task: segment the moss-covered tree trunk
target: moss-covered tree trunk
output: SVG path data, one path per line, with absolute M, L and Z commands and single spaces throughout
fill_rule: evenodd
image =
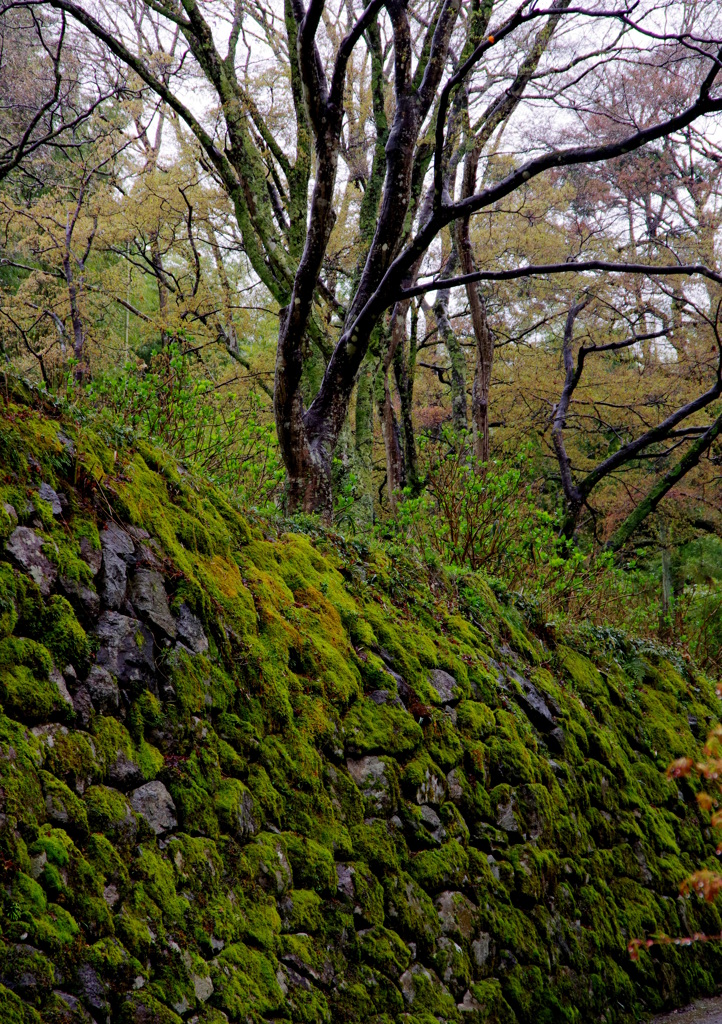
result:
M 373 525 L 374 507 L 373 482 L 373 434 L 374 428 L 373 405 L 373 374 L 371 360 L 367 357 L 362 366 L 357 387 L 355 415 L 355 451 L 358 480 L 358 495 L 356 503 L 355 519 L 358 528 L 363 531 L 369 529 Z
M 399 493 L 403 489 L 405 481 L 404 453 L 401 441 L 401 436 L 392 397 L 389 380 L 389 369 L 395 350 L 400 343 L 405 330 L 405 316 L 406 308 L 404 303 L 404 308 L 395 310 L 389 330 L 380 333 L 382 345 L 378 367 L 374 383 L 374 393 L 379 413 L 385 450 L 387 488 L 390 508 L 392 512 L 396 510 Z
M 402 434 L 406 472 L 406 483 L 414 495 L 418 493 L 422 485 L 419 472 L 415 432 L 413 418 L 413 402 L 418 334 L 418 306 L 412 301 L 410 313 L 410 329 L 407 340 L 405 336 L 396 349 L 393 362 L 396 385 L 400 400 Z

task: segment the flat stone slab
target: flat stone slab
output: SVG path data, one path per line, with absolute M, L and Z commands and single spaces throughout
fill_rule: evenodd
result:
M 56 491 L 48 484 L 44 482 L 41 483 L 37 493 L 39 497 L 50 505 L 54 516 L 61 516 L 63 509 L 63 505 L 60 497 Z
M 456 679 L 449 673 L 441 669 L 431 669 L 428 674 L 429 683 L 433 686 L 437 693 L 441 704 L 447 704 L 456 703 L 461 696 Z
M 177 633 L 176 624 L 170 612 L 162 575 L 154 569 L 137 568 L 131 586 L 131 602 L 136 611 L 152 625 L 158 628 L 169 637 L 174 639 Z
M 100 536 L 102 553 L 101 595 L 105 606 L 117 611 L 121 606 L 125 597 L 127 585 L 127 567 L 134 554 L 134 543 L 128 534 L 110 520 L 106 525 Z
M 46 539 L 29 527 L 20 526 L 15 529 L 6 543 L 6 550 L 20 568 L 28 574 L 35 582 L 44 596 L 49 596 L 57 578 L 57 568 L 47 557 L 41 549 Z
M 103 612 L 98 622 L 96 631 L 101 643 L 95 662 L 116 678 L 121 685 L 129 683 L 144 681 L 154 673 L 154 641 L 148 629 L 138 620 L 113 611 Z
M 176 809 L 172 797 L 162 782 L 155 780 L 143 785 L 131 792 L 128 798 L 133 809 L 144 818 L 157 835 L 177 827 Z
M 205 653 L 210 647 L 201 621 L 184 602 L 180 607 L 176 624 L 178 637 L 193 653 Z

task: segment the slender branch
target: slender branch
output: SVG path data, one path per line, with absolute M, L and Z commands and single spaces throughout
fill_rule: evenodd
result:
M 520 279 L 533 276 L 598 271 L 613 273 L 623 273 L 646 274 L 650 276 L 662 276 L 677 275 L 690 276 L 699 275 L 722 285 L 722 275 L 702 264 L 686 264 L 659 266 L 635 263 L 611 262 L 600 260 L 590 260 L 550 264 L 530 265 L 509 270 L 493 271 L 480 271 L 452 278 L 439 279 L 402 290 L 394 300 L 410 298 L 436 290 L 461 286 L 476 282 L 487 281 L 503 281 Z
M 468 76 L 484 55 L 495 43 L 511 33 L 524 22 L 524 9 L 529 6 L 530 0 L 525 0 L 504 25 L 497 30 L 494 35 L 484 38 L 443 87 L 439 100 L 436 122 L 434 177 L 434 208 L 439 208 L 442 203 L 444 134 L 447 121 L 447 114 L 452 94 L 456 89 Z
M 373 0 L 365 9 L 350 31 L 343 39 L 339 47 L 333 72 L 329 94 L 329 102 L 335 106 L 340 106 L 343 96 L 344 83 L 347 66 L 352 52 L 356 44 L 374 20 L 383 5 L 384 0 Z
M 620 448 L 587 474 L 578 486 L 582 497 L 586 498 L 599 481 L 621 466 L 631 461 L 652 445 L 665 440 L 676 425 L 700 411 L 719 398 L 722 394 L 722 384 L 719 373 L 713 386 L 700 396 L 676 410 L 657 426 L 652 428 L 635 440 Z
M 615 532 L 606 545 L 607 550 L 614 552 L 620 550 L 641 524 L 655 509 L 664 496 L 692 469 L 698 464 L 702 456 L 722 433 L 722 414 L 720 414 L 710 427 L 694 442 L 680 460 L 652 489 Z

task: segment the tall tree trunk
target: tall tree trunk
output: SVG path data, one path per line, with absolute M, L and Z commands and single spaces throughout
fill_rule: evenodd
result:
M 83 280 L 83 263 L 79 260 L 80 277 L 76 280 L 73 268 L 72 238 L 74 229 L 81 208 L 83 191 L 78 202 L 74 217 L 67 219 L 65 234 L 63 256 L 63 271 L 67 287 L 73 333 L 73 353 L 76 364 L 74 372 L 74 379 L 79 383 L 89 377 L 89 367 L 87 363 L 86 342 L 84 324 L 79 302 L 79 296 Z
M 227 348 L 232 357 L 237 358 L 240 354 L 240 348 L 233 318 L 233 298 L 231 289 L 219 243 L 212 223 L 209 219 L 206 229 L 213 254 L 214 261 L 221 285 L 224 301 L 224 333 Z
M 493 338 L 488 321 L 486 305 L 477 283 L 466 284 L 467 299 L 469 303 L 476 345 L 476 358 L 474 379 L 472 389 L 472 422 L 475 456 L 482 464 L 486 464 L 490 457 L 489 418 L 489 402 L 493 355 Z M 457 243 L 462 271 L 464 275 L 473 273 L 475 269 L 470 240 L 468 219 L 462 219 L 457 226 Z M 474 168 L 473 172 L 474 180 L 476 172 Z
M 151 262 L 157 283 L 160 324 L 160 335 L 161 345 L 164 350 L 168 343 L 168 335 L 165 320 L 168 302 L 168 290 L 164 278 L 164 270 L 162 254 L 160 248 L 159 231 L 152 231 L 150 237 Z
M 411 489 L 413 494 L 418 494 L 422 485 L 419 474 L 415 432 L 413 421 L 413 398 L 418 331 L 418 306 L 412 302 L 411 307 L 411 328 L 408 338 L 408 354 L 406 346 L 406 337 L 402 338 L 396 349 L 393 360 L 395 381 L 401 404 L 401 419 L 406 476 L 406 483 Z
M 374 509 L 373 492 L 373 372 L 370 358 L 368 354 L 362 365 L 357 386 L 355 417 L 355 448 L 356 464 L 359 481 L 359 495 L 355 517 L 358 528 L 363 531 L 372 527 Z
M 377 403 L 379 410 L 386 457 L 387 486 L 391 512 L 396 512 L 399 492 L 403 489 L 405 482 L 404 455 L 399 427 L 393 403 L 389 381 L 389 369 L 397 348 L 402 342 L 406 330 L 405 323 L 408 303 L 399 303 L 394 309 L 391 320 L 390 331 L 384 334 L 385 345 L 382 350 L 374 388 Z
M 490 457 L 489 412 L 489 400 L 493 359 L 493 339 L 486 312 L 486 305 L 476 286 L 470 286 L 478 298 L 478 309 L 475 315 L 476 358 L 474 379 L 472 387 L 472 419 L 475 456 L 482 464 L 486 464 Z
M 63 259 L 63 267 L 68 293 L 73 334 L 73 354 L 77 364 L 75 372 L 76 379 L 81 379 L 85 373 L 84 363 L 85 351 L 85 334 L 83 320 L 78 301 L 78 290 L 73 273 L 69 255 L 65 253 Z
M 551 436 L 560 471 L 561 480 L 566 504 L 565 516 L 562 528 L 562 535 L 568 542 L 573 539 L 583 506 L 584 498 L 579 488 L 575 485 L 572 474 L 571 462 L 566 449 L 563 433 L 572 396 L 580 377 L 583 364 L 583 354 L 579 357 L 581 361 L 575 370 L 572 348 L 574 325 L 577 316 L 586 305 L 586 300 L 571 306 L 566 320 L 562 353 L 565 372 L 565 380 L 560 399 L 555 408 L 552 423 Z
M 660 528 L 659 535 L 661 547 L 662 591 L 662 599 L 659 630 L 661 636 L 669 635 L 672 623 L 673 603 L 673 584 L 671 566 L 671 556 L 669 540 L 667 533 L 666 525 L 663 523 Z
M 452 425 L 456 434 L 460 434 L 467 429 L 466 359 L 462 346 L 449 318 L 450 288 L 439 291 L 433 308 L 439 340 L 444 344 L 450 358 Z M 457 248 L 453 246 L 442 273 L 443 278 L 453 276 L 458 264 Z

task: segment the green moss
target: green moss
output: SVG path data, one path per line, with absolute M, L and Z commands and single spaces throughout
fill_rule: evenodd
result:
M 566 647 L 559 647 L 557 653 L 558 662 L 575 686 L 579 693 L 592 697 L 606 696 L 608 691 L 603 679 L 597 668 L 588 659 L 578 652 Z
M 412 994 L 412 1005 L 417 1014 L 427 1013 L 436 1017 L 456 1017 L 456 1004 L 453 998 L 439 980 L 437 976 L 419 963 L 414 963 L 409 972 L 410 977 L 407 984 Z
M 457 706 L 457 724 L 460 731 L 472 739 L 482 740 L 494 731 L 496 722 L 493 711 L 487 705 L 466 699 Z
M 410 875 L 403 871 L 384 877 L 385 905 L 387 926 L 394 929 L 402 936 L 417 943 L 420 957 L 430 951 L 441 930 L 439 918 L 435 907 L 429 895 Z
M 31 945 L 44 947 L 51 951 L 59 951 L 70 946 L 79 934 L 80 928 L 73 916 L 62 906 L 49 900 L 41 884 L 21 871 L 15 875 L 11 892 L 11 899 L 14 906 L 14 930 L 19 940 L 24 934 Z M 52 878 L 57 877 L 57 872 L 52 872 Z
M 287 857 L 285 844 L 282 838 L 270 833 L 261 833 L 244 848 L 242 861 L 238 864 L 239 877 L 251 884 L 256 884 L 279 896 L 292 887 L 293 878 L 290 864 Z
M 368 864 L 361 861 L 356 861 L 341 868 L 341 877 L 345 879 L 344 887 L 336 896 L 343 894 L 351 899 L 354 918 L 359 927 L 370 927 L 383 924 L 385 919 L 384 906 L 384 891 L 378 879 Z
M 50 677 L 53 670 L 52 656 L 44 646 L 30 639 L 10 637 L 0 640 L 0 701 L 8 714 L 33 721 L 41 721 L 60 715 L 68 718 L 72 713 L 72 709 L 60 692 L 56 684 Z
M 363 961 L 385 974 L 398 977 L 408 966 L 411 960 L 411 953 L 407 946 L 396 933 L 382 926 L 377 926 L 359 933 L 359 955 Z
M 260 809 L 262 816 L 271 821 L 275 822 L 277 826 L 283 824 L 285 815 L 285 801 L 283 796 L 275 789 L 265 768 L 261 765 L 255 764 L 248 766 L 247 779 L 249 788 L 257 805 Z M 243 760 L 234 754 L 232 762 L 229 755 L 225 763 L 221 761 L 225 771 L 231 771 L 243 772 L 245 766 Z M 228 750 L 233 750 L 227 746 Z
M 0 988 L 0 1017 L 65 1024 L 68 1016 L 50 987 L 57 967 L 68 990 L 77 993 L 76 963 L 87 963 L 108 988 L 113 1017 L 130 1024 L 278 1020 L 332 1024 L 413 1024 L 596 1020 L 622 1003 L 616 1024 L 626 1024 L 646 1009 L 682 1002 L 710 989 L 722 969 L 722 954 L 711 944 L 656 950 L 632 966 L 625 949 L 629 935 L 722 930 L 716 907 L 676 899 L 680 882 L 696 864 L 714 864 L 713 846 L 688 784 L 667 782 L 662 773 L 672 755 L 699 753 L 686 716 L 710 723 L 719 712 L 713 683 L 624 638 L 610 648 L 592 631 L 569 632 L 555 651 L 543 647 L 507 594 L 494 594 L 480 573 L 434 574 L 412 560 L 299 523 L 278 538 L 274 521 L 248 524 L 224 497 L 148 446 L 133 450 L 116 435 L 63 423 L 79 454 L 72 469 L 54 423 L 27 407 L 0 417 L 0 460 L 15 476 L 2 493 L 27 520 L 26 496 L 37 486 L 28 457 L 37 451 L 44 478 L 69 496 L 62 526 L 42 506 L 48 553 L 64 576 L 91 585 L 79 540 L 100 544 L 91 493 L 102 481 L 104 515 L 149 530 L 157 556 L 165 560 L 173 611 L 184 601 L 203 621 L 210 649 L 200 656 L 159 648 L 157 679 L 130 693 L 117 716 L 96 716 L 87 733 L 77 726 L 50 675 L 70 661 L 82 677 L 93 652 L 67 601 L 44 598 L 29 579 L 0 561 L 0 932 L 8 949 L 24 945 L 38 949 L 40 985 L 21 1000 Z M 180 829 L 159 843 L 124 795 L 109 787 L 120 756 L 137 764 L 144 779 L 161 778 L 176 802 Z M 538 731 L 499 683 L 500 665 L 514 667 L 557 707 L 564 749 Z M 405 679 L 422 705 L 437 703 L 428 669 L 441 667 L 455 675 L 460 698 L 454 710 L 406 710 L 388 666 Z M 344 759 L 376 754 L 388 768 L 390 800 L 360 792 Z M 362 694 L 388 690 L 384 705 Z M 9 527 L 0 511 L 0 538 Z
M 109 716 L 99 716 L 94 719 L 92 730 L 92 740 L 95 750 L 96 757 L 105 774 L 115 764 L 119 754 L 123 755 L 128 761 L 137 762 L 137 757 L 134 744 L 128 731 L 122 723 L 116 719 Z
M 147 741 L 142 740 L 138 748 L 137 757 L 138 764 L 145 779 L 150 780 L 155 779 L 163 767 L 164 763 L 163 756 L 157 748 Z
M 0 1019 L 6 1024 L 43 1024 L 40 1014 L 4 985 L 0 984 Z
M 60 780 L 48 772 L 42 770 L 38 773 L 43 789 L 47 812 L 53 822 L 60 824 L 70 832 L 77 834 L 84 839 L 88 836 L 89 824 L 86 808 L 82 801 Z
M 203 713 L 212 708 L 216 710 L 224 711 L 232 707 L 236 686 L 231 678 L 219 668 L 211 663 L 204 655 L 191 655 L 184 651 L 174 654 L 170 665 L 172 681 L 180 707 L 189 714 Z
M 226 779 L 221 781 L 213 797 L 214 807 L 222 830 L 242 840 L 258 831 L 262 823 L 262 818 L 259 807 L 255 802 L 250 791 L 243 783 L 236 779 Z
M 351 754 L 362 754 L 384 752 L 399 757 L 412 752 L 421 745 L 423 738 L 422 730 L 413 717 L 404 710 L 388 704 L 379 706 L 369 700 L 362 698 L 355 703 L 344 720 L 344 728 L 346 748 Z
M 72 607 L 63 596 L 53 595 L 46 606 L 41 619 L 38 636 L 53 656 L 57 665 L 62 668 L 70 664 L 78 671 L 83 672 L 92 653 L 92 645 L 87 635 L 77 619 Z
M 460 764 L 463 758 L 463 746 L 456 728 L 450 715 L 439 712 L 436 712 L 425 730 L 425 738 L 427 749 L 434 760 L 447 771 Z
M 270 954 L 261 952 L 241 943 L 237 943 L 227 947 L 219 954 L 211 968 L 211 976 L 214 985 L 216 1003 L 233 1019 L 244 1019 L 252 1014 L 258 1017 L 267 1016 L 280 1010 L 284 1001 L 284 995 L 277 978 L 279 968 L 278 961 Z
M 13 632 L 18 621 L 17 598 L 17 575 L 8 563 L 0 563 L 0 637 L 8 636 Z M 5 515 L 4 510 L 0 509 Z
M 0 785 L 3 791 L 4 811 L 16 820 L 21 820 L 29 826 L 34 826 L 45 820 L 46 814 L 44 797 L 37 771 L 40 759 L 38 743 L 33 736 L 28 734 L 24 727 L 0 713 Z
M 127 800 L 123 794 L 116 790 L 103 785 L 96 785 L 88 788 L 83 797 L 89 825 L 92 830 L 105 833 L 117 840 L 128 842 L 133 838 L 137 830 L 137 824 L 133 813 Z
M 283 919 L 283 926 L 286 931 L 313 933 L 322 930 L 324 923 L 321 898 L 316 891 L 295 888 L 282 903 Z
M 336 890 L 336 870 L 333 856 L 331 852 L 313 840 L 290 833 L 284 833 L 282 837 L 285 843 L 288 859 L 292 869 L 294 882 L 301 887 L 312 888 L 322 893 L 331 894 Z
M 73 533 L 69 534 L 53 520 L 47 528 L 48 541 L 42 548 L 48 559 L 56 565 L 59 574 L 62 578 L 81 585 L 90 589 L 94 589 L 94 585 L 92 573 L 87 563 L 80 555 L 80 538 L 85 527 L 85 535 L 95 533 L 97 542 L 97 530 L 94 525 L 74 517 L 73 524 Z
M 147 1021 L 153 1021 L 153 1024 L 182 1024 L 182 1018 L 162 1003 L 150 993 L 141 991 L 141 992 L 132 993 L 122 1007 L 118 1019 L 120 1024 L 143 1024 Z
M 457 889 L 464 885 L 468 870 L 468 855 L 459 842 L 452 839 L 438 849 L 423 850 L 414 857 L 411 864 L 411 870 L 416 880 L 426 891 L 437 892 L 446 889 Z

